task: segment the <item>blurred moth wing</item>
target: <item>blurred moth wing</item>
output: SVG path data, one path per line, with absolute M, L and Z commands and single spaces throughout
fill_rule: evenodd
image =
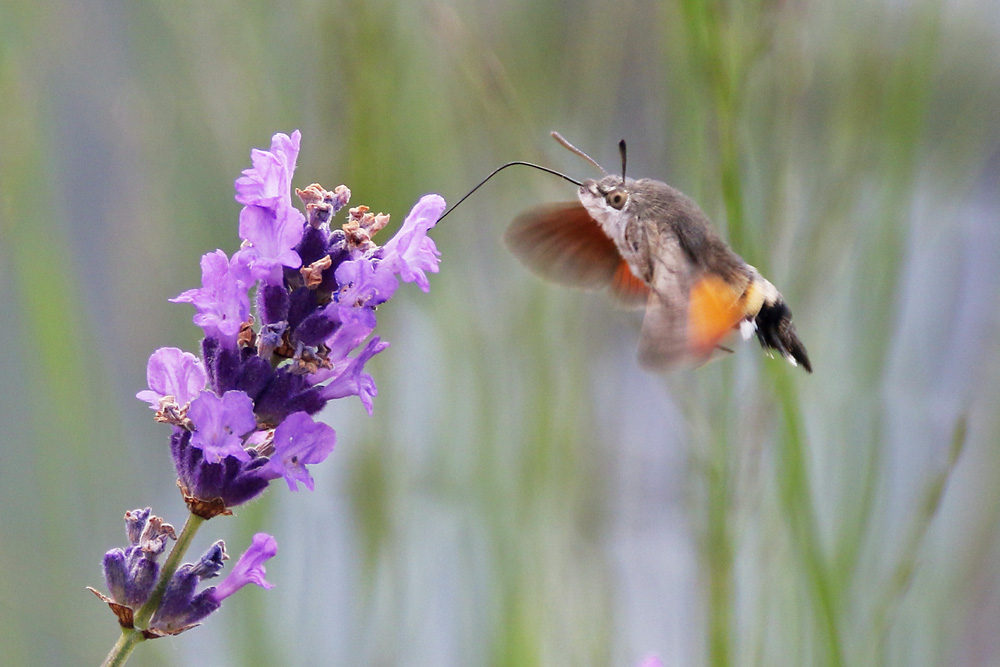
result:
M 682 365 L 700 365 L 722 351 L 729 351 L 720 345 L 739 325 L 744 316 L 738 294 L 719 278 L 709 275 L 695 278 L 680 271 L 663 270 L 654 273 L 654 288 L 649 298 L 642 327 L 639 346 L 639 361 L 645 368 L 664 369 Z
M 651 289 L 647 302 L 639 343 L 639 361 L 644 367 L 656 369 L 669 367 L 680 364 L 689 354 L 688 318 L 692 277 L 683 260 L 683 251 L 675 239 L 668 237 L 660 238 L 654 234 L 650 240 L 655 248 L 655 253 L 652 257 Z
M 507 229 L 504 239 L 507 246 L 528 268 L 541 277 L 561 285 L 594 291 L 609 288 L 612 295 L 620 304 L 639 308 L 646 304 L 651 290 L 642 280 L 636 277 L 617 249 L 613 240 L 605 233 L 580 202 L 564 202 L 544 205 L 530 210 L 517 217 Z
M 746 281 L 737 276 L 732 277 L 733 284 L 716 275 L 703 271 L 687 257 L 678 237 L 668 225 L 648 223 L 645 237 L 648 242 L 651 268 L 650 289 L 639 342 L 639 361 L 644 367 L 652 369 L 667 369 L 682 365 L 700 365 L 724 349 L 719 344 L 737 328 L 744 316 L 741 297 Z

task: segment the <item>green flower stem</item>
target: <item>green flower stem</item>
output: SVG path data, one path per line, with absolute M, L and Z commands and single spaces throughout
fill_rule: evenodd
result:
M 123 665 L 135 647 L 145 639 L 144 633 L 153 615 L 159 606 L 168 584 L 177 570 L 195 534 L 205 519 L 190 513 L 184 526 L 162 568 L 156 585 L 146 603 L 135 613 L 132 628 L 123 628 L 121 636 L 104 661 L 103 667 Z
M 826 663 L 835 667 L 845 664 L 839 621 L 839 596 L 823 551 L 817 528 L 818 523 L 806 458 L 804 432 L 793 379 L 786 369 L 772 365 L 770 371 L 781 408 L 786 431 L 779 448 L 779 466 L 780 498 L 799 558 L 811 585 L 814 609 L 814 619 L 823 639 L 827 657 Z
M 741 185 L 738 137 L 738 103 L 734 77 L 730 67 L 732 60 L 731 46 L 724 38 L 720 7 L 698 0 L 682 0 L 680 7 L 690 41 L 693 61 L 706 91 L 707 106 L 712 112 L 711 130 L 715 133 L 718 173 L 730 244 L 746 253 L 745 217 Z M 732 423 L 718 424 L 711 439 L 706 472 L 706 531 L 703 552 L 707 567 L 707 641 L 708 663 L 714 667 L 728 667 L 732 662 L 732 647 L 734 592 L 734 544 L 731 524 L 732 500 Z M 721 405 L 732 405 L 732 372 L 723 380 L 724 394 L 718 399 Z
M 751 240 L 746 233 L 744 202 L 742 193 L 738 133 L 738 119 L 740 110 L 739 89 L 740 72 L 735 71 L 736 64 L 744 60 L 752 62 L 753 54 L 739 53 L 739 47 L 727 38 L 720 5 L 699 0 L 684 0 L 681 4 L 695 64 L 704 83 L 707 106 L 712 112 L 710 130 L 714 133 L 719 183 L 726 214 L 726 231 L 730 245 L 743 255 L 758 256 L 748 244 Z
M 124 664 L 136 646 L 145 639 L 143 633 L 133 628 L 122 628 L 121 636 L 102 664 L 102 667 L 117 667 Z
M 708 569 L 708 664 L 714 667 L 725 667 L 731 664 L 732 618 L 734 583 L 733 561 L 734 557 L 734 546 L 730 520 L 732 507 L 731 452 L 730 428 L 728 423 L 718 427 L 713 435 L 706 473 L 707 503 L 707 533 L 703 550 Z M 726 403 L 728 404 L 731 392 L 727 389 Z

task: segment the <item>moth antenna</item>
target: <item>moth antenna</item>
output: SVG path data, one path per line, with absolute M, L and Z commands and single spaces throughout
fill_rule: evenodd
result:
M 491 173 L 454 204 L 450 207 L 438 219 L 438 223 L 442 220 L 477 190 L 493 177 L 501 171 L 511 166 L 520 165 L 531 167 L 560 177 L 578 186 L 582 186 L 582 183 L 558 171 L 543 166 L 528 162 L 520 161 L 512 161 L 500 166 Z
M 619 150 L 621 158 L 622 168 L 622 185 L 625 186 L 626 162 L 627 162 L 626 155 L 626 143 L 624 139 L 621 139 L 619 143 Z
M 560 134 L 556 131 L 552 131 L 551 136 L 561 145 L 598 168 L 605 176 L 611 175 L 601 165 L 588 155 L 574 146 Z

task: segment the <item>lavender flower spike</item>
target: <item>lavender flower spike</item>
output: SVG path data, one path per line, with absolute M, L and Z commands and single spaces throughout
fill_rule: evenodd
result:
M 243 245 L 231 258 L 220 249 L 202 256 L 202 286 L 182 293 L 172 301 L 191 303 L 197 311 L 193 321 L 204 330 L 201 359 L 172 347 L 156 351 L 148 364 L 149 389 L 137 395 L 157 409 L 156 420 L 173 425 L 170 443 L 180 487 L 190 510 L 205 519 L 220 515 L 262 493 L 271 481 L 281 478 L 293 489 L 314 487 L 307 466 L 322 462 L 332 450 L 336 439 L 333 429 L 312 419 L 329 401 L 356 395 L 370 415 L 377 390 L 373 377 L 364 370 L 368 360 L 388 347 L 375 333 L 376 308 L 392 299 L 401 282 L 415 282 L 425 291 L 429 288 L 428 273 L 438 272 L 439 252 L 428 234 L 446 207 L 439 195 L 426 195 L 418 201 L 397 233 L 380 247 L 374 238 L 389 222 L 389 216 L 357 205 L 339 222 L 335 215 L 349 202 L 350 190 L 341 184 L 329 192 L 317 183 L 296 191 L 309 216 L 292 206 L 291 189 L 302 135 L 275 133 L 269 149 L 251 152 L 252 165 L 235 181 L 236 199 L 241 205 L 239 233 Z M 250 291 L 256 292 L 255 313 L 251 314 Z
M 224 600 L 249 583 L 270 589 L 263 564 L 277 553 L 275 538 L 260 532 L 221 585 L 198 588 L 221 572 L 226 558 L 225 545 L 219 540 L 195 563 L 179 564 L 201 522 L 223 514 L 263 493 L 273 480 L 283 479 L 291 490 L 315 488 L 309 466 L 323 462 L 337 445 L 335 429 L 314 419 L 329 401 L 356 395 L 370 415 L 377 390 L 373 377 L 364 370 L 368 361 L 389 346 L 376 334 L 376 309 L 394 297 L 402 282 L 415 282 L 425 293 L 429 288 L 428 274 L 439 271 L 439 252 L 428 234 L 447 206 L 438 194 L 421 197 L 394 236 L 380 246 L 374 238 L 389 223 L 389 216 L 358 205 L 338 222 L 337 213 L 349 203 L 351 191 L 342 184 L 329 191 L 317 183 L 295 192 L 307 210 L 305 215 L 293 206 L 290 192 L 302 135 L 274 134 L 269 150 L 252 150 L 252 164 L 235 182 L 241 246 L 232 256 L 218 249 L 201 257 L 201 285 L 170 300 L 195 306 L 193 322 L 204 331 L 199 357 L 170 346 L 156 350 L 147 362 L 147 388 L 136 395 L 156 410 L 154 420 L 171 425 L 169 445 L 181 492 L 190 514 L 178 538 L 169 524 L 141 509 L 126 514 L 129 547 L 109 550 L 104 558 L 105 581 L 111 597 L 95 591 L 113 610 L 124 631 L 105 664 L 121 664 L 140 641 L 187 631 L 218 608 Z M 170 539 L 177 540 L 169 557 L 158 562 Z

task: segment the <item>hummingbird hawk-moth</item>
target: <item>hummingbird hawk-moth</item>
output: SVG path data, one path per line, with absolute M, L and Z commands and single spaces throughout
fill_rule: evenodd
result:
M 507 166 L 522 164 L 558 175 L 578 186 L 578 201 L 544 205 L 519 215 L 505 232 L 507 247 L 530 269 L 555 283 L 587 289 L 607 289 L 620 304 L 646 307 L 638 348 L 640 363 L 650 369 L 664 369 L 704 363 L 718 350 L 728 350 L 721 344 L 732 332 L 739 331 L 745 341 L 755 334 L 765 351 L 775 350 L 791 363 L 811 372 L 810 360 L 792 322 L 790 310 L 777 289 L 723 241 L 704 212 L 692 199 L 660 180 L 626 178 L 625 142 L 621 140 L 622 176 L 610 174 L 595 161 L 554 132 L 553 136 L 563 145 L 601 169 L 605 176 L 580 182 L 558 172 L 531 163 L 515 162 L 501 166 L 479 185 Z

